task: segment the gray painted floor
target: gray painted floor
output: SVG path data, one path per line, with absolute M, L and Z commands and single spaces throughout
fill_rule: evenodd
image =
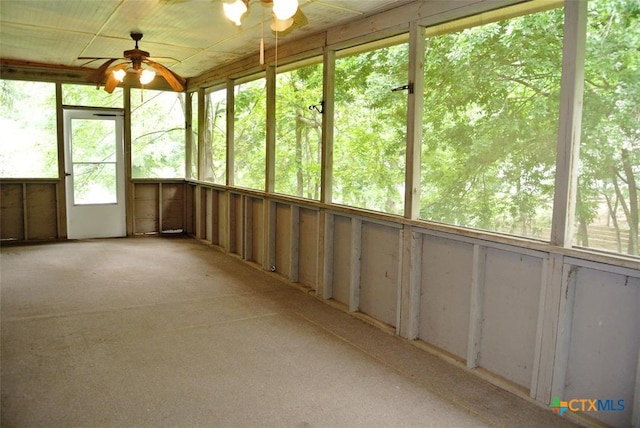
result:
M 97 240 L 22 246 L 6 246 L 1 249 L 1 426 L 6 427 L 63 426 L 280 427 L 387 427 L 570 426 L 568 421 L 492 385 L 404 341 L 332 307 L 235 258 L 192 239 L 179 237 Z

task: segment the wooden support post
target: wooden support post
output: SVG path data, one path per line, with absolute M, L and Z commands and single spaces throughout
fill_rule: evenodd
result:
M 559 129 L 557 147 L 556 174 L 551 236 L 550 244 L 567 247 L 572 246 L 573 223 L 574 225 L 577 184 L 577 167 L 580 143 L 584 73 L 587 5 L 587 1 L 566 1 L 565 6 L 565 18 L 562 75 L 560 100 Z
M 334 80 L 335 74 L 335 51 L 326 49 L 324 53 L 323 72 L 323 98 L 324 104 L 322 118 L 322 133 L 321 156 L 321 194 L 320 201 L 323 203 L 332 203 L 332 190 L 333 150 L 334 122 L 334 98 L 335 84 Z
M 478 244 L 474 244 L 473 251 L 473 261 L 471 291 L 470 313 L 469 324 L 469 331 L 467 347 L 467 367 L 474 368 L 479 365 L 480 347 L 482 336 L 482 325 L 484 305 L 485 272 L 486 268 L 486 258 L 487 248 Z
M 131 88 L 126 85 L 123 91 L 124 101 L 124 148 L 125 192 L 126 227 L 127 235 L 135 235 L 135 186 L 132 180 L 132 144 L 131 121 Z
M 319 286 L 318 295 L 324 299 L 331 299 L 333 296 L 333 270 L 334 248 L 333 242 L 334 226 L 334 215 L 324 210 L 319 213 L 320 216 L 319 239 L 323 240 L 319 246 L 322 251 L 319 258 L 319 271 L 321 274 L 318 282 Z
M 62 99 L 62 86 L 60 82 L 55 83 L 56 89 L 56 130 L 58 157 L 57 156 L 58 168 L 58 182 L 56 186 L 57 219 L 58 223 L 57 228 L 57 239 L 63 239 L 67 237 L 67 216 L 66 193 L 66 176 L 65 151 L 64 128 L 64 115 Z
M 194 92 L 187 92 L 185 95 L 185 178 L 189 179 L 192 178 L 193 173 L 192 168 L 192 163 L 193 147 L 194 143 L 193 139 L 192 120 L 193 113 L 192 104 L 192 99 Z M 197 116 L 199 112 L 194 112 Z M 196 93 L 195 93 L 197 98 L 197 91 Z
M 410 23 L 410 43 L 408 79 L 409 85 L 413 90 L 408 90 L 407 121 L 407 135 L 405 184 L 405 205 L 404 214 L 406 218 L 415 219 L 419 218 L 419 201 L 421 174 L 422 119 L 423 113 L 425 35 L 422 27 L 418 26 L 414 21 Z
M 207 142 L 204 141 L 205 131 L 207 125 L 205 120 L 206 96 L 204 88 L 199 88 L 197 93 L 198 105 L 198 136 L 196 144 L 198 149 L 197 160 L 197 167 L 198 171 L 196 176 L 198 180 L 203 180 L 206 175 L 204 168 L 205 163 L 204 154 L 205 152 L 204 147 Z
M 556 339 L 554 368 L 551 389 L 551 397 L 561 397 L 564 395 L 566 375 L 568 364 L 569 351 L 573 318 L 576 287 L 577 285 L 577 274 L 579 268 L 568 264 L 563 264 L 562 283 L 557 335 Z
M 359 306 L 361 270 L 361 259 L 362 227 L 362 223 L 361 219 L 353 217 L 352 222 L 351 251 L 351 263 L 350 288 L 349 311 L 354 312 L 359 311 Z
M 562 283 L 563 256 L 558 254 L 550 254 L 548 258 L 543 260 L 543 272 L 541 283 L 535 351 L 531 383 L 530 396 L 540 402 L 548 405 L 551 401 L 551 390 L 556 341 L 556 334 L 558 326 L 558 320 Z
M 398 314 L 397 329 L 400 336 L 412 340 L 417 339 L 419 332 L 419 318 L 421 283 L 422 241 L 422 234 L 413 231 L 411 226 L 405 225 L 401 233 L 401 265 L 401 280 L 399 290 L 398 305 Z
M 265 157 L 266 161 L 265 178 L 265 191 L 268 193 L 273 193 L 275 184 L 275 155 L 276 133 L 276 78 L 275 67 L 268 65 L 266 72 L 266 141 L 265 148 L 266 152 Z
M 227 83 L 226 124 L 226 155 L 227 157 L 226 162 L 227 166 L 226 171 L 226 183 L 229 187 L 234 185 L 234 158 L 234 132 L 235 108 L 234 104 L 235 94 L 234 92 L 235 88 L 234 81 L 228 78 Z

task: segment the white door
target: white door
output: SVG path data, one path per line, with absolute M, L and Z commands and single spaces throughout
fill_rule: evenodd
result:
M 123 110 L 64 109 L 64 118 L 67 221 L 67 234 L 70 239 L 117 237 L 126 236 L 125 183 L 124 165 Z

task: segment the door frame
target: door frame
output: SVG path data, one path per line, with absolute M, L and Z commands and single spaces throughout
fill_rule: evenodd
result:
M 121 108 L 107 108 L 63 106 L 63 136 L 64 180 L 65 198 L 64 203 L 66 216 L 67 239 L 72 239 L 112 237 L 125 237 L 128 233 L 128 196 L 125 137 L 126 131 L 125 110 Z M 94 236 L 87 236 L 75 234 L 73 228 L 74 214 L 73 193 L 71 174 L 73 168 L 71 146 L 71 123 L 73 119 L 89 119 L 97 117 L 106 120 L 113 120 L 115 124 L 117 145 L 116 156 L 116 182 L 117 202 L 113 204 L 87 204 L 82 207 L 86 208 L 85 214 L 92 215 L 109 206 L 111 215 L 117 215 L 110 232 L 104 233 L 99 233 Z

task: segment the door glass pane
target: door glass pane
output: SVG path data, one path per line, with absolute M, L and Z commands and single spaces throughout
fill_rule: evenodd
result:
M 74 185 L 74 201 L 76 205 L 93 204 L 109 204 L 117 202 L 116 179 L 116 163 L 96 163 L 74 163 L 73 167 Z
M 117 143 L 115 129 L 115 121 L 111 120 L 76 119 L 72 120 L 71 142 L 72 162 L 73 168 L 72 175 L 74 187 L 74 201 L 75 205 L 90 204 L 111 204 L 117 202 L 116 157 Z

